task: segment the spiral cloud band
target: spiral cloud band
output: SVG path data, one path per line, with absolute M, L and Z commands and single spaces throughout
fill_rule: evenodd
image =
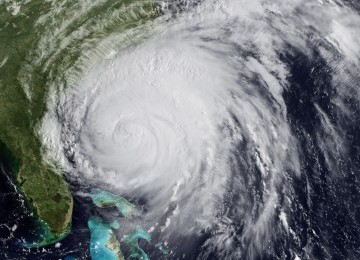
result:
M 134 191 L 138 194 L 148 195 L 151 199 L 149 203 L 159 212 L 164 212 L 164 199 L 171 201 L 192 201 L 191 207 L 199 207 L 193 204 L 194 199 L 186 186 L 198 186 L 199 192 L 216 192 L 223 189 L 227 168 L 227 159 L 230 147 L 227 134 L 222 132 L 216 120 L 227 115 L 226 106 L 223 102 L 227 90 L 222 87 L 235 85 L 233 76 L 228 74 L 229 68 L 206 53 L 191 47 L 177 46 L 175 41 L 170 46 L 152 43 L 144 48 L 136 48 L 116 60 L 101 65 L 105 70 L 95 70 L 85 81 L 83 85 L 85 89 L 92 90 L 94 94 L 90 94 L 84 119 L 84 124 L 80 130 L 79 158 L 81 166 L 88 162 L 92 167 L 83 170 L 90 175 L 94 174 L 110 184 L 115 184 L 123 193 Z M 210 68 L 203 64 L 214 64 Z M 212 197 L 205 194 L 204 199 Z M 187 53 L 194 53 L 190 58 Z
M 283 231 L 297 241 L 297 236 L 286 219 L 292 206 L 293 185 L 282 185 L 301 175 L 299 141 L 293 136 L 288 116 L 288 108 L 283 95 L 289 85 L 288 78 L 292 75 L 284 53 L 297 52 L 312 59 L 308 38 L 299 36 L 309 35 L 324 46 L 319 52 L 330 65 L 332 57 L 326 47 L 332 44 L 338 45 L 341 59 L 349 61 L 349 70 L 357 65 L 359 52 L 350 33 L 346 45 L 338 29 L 356 17 L 346 9 L 340 11 L 334 5 L 311 1 L 305 6 L 299 1 L 275 1 L 271 3 L 260 1 L 205 1 L 177 14 L 165 21 L 159 18 L 157 31 L 143 42 L 93 66 L 77 84 L 68 88 L 61 96 L 57 114 L 61 119 L 59 124 L 52 109 L 45 118 L 41 132 L 49 143 L 60 145 L 69 160 L 65 160 L 58 150 L 56 156 L 66 169 L 70 160 L 76 167 L 69 171 L 71 175 L 87 183 L 108 188 L 128 198 L 142 198 L 146 201 L 140 222 L 148 229 L 157 225 L 164 239 L 170 240 L 211 229 L 212 235 L 203 246 L 217 252 L 227 259 L 236 259 L 245 253 L 249 258 L 254 257 L 257 251 L 267 248 L 280 229 L 271 224 L 281 220 Z M 342 110 L 342 97 L 346 95 L 346 90 L 338 90 L 339 96 L 334 102 Z M 340 69 L 333 73 L 333 84 L 346 73 Z M 319 106 L 315 106 L 321 115 L 323 124 L 330 122 Z M 342 135 L 333 127 L 328 136 Z M 316 11 L 323 15 L 321 22 L 317 17 Z M 311 18 L 314 24 L 310 26 L 306 22 Z M 343 19 L 344 13 L 353 18 Z M 53 132 L 58 132 L 60 137 L 54 137 Z M 340 22 L 332 23 L 334 16 Z M 208 256 L 205 249 L 202 260 Z M 344 149 L 339 143 L 337 149 Z
M 290 151 L 294 145 L 285 119 L 282 105 L 283 101 L 279 95 L 281 84 L 264 66 L 251 57 L 243 64 L 231 56 L 232 45 L 222 45 L 217 41 L 202 41 L 202 37 L 212 32 L 202 31 L 195 37 L 175 33 L 184 29 L 175 22 L 172 29 L 164 31 L 162 36 L 150 40 L 119 55 L 115 59 L 102 62 L 94 67 L 74 90 L 69 91 L 64 105 L 66 109 L 72 135 L 77 136 L 68 148 L 74 152 L 75 163 L 83 176 L 98 184 L 108 185 L 121 194 L 133 194 L 147 198 L 148 210 L 144 216 L 148 229 L 166 216 L 162 229 L 170 234 L 174 232 L 188 234 L 193 231 L 208 228 L 215 222 L 223 196 L 229 192 L 229 183 L 233 182 L 236 174 L 248 175 L 246 171 L 238 173 L 234 171 L 237 146 L 250 142 L 253 149 L 247 156 L 255 156 L 264 179 L 263 187 L 267 192 L 262 211 L 264 215 L 271 214 L 276 203 L 275 183 L 281 179 L 289 157 L 291 166 L 297 165 L 296 151 Z M 249 67 L 264 75 L 264 86 L 255 86 L 249 71 Z M 262 97 L 262 91 L 268 91 L 278 102 L 277 108 Z M 247 189 L 249 184 L 242 185 L 243 180 L 236 184 L 236 189 Z M 240 209 L 244 209 L 249 202 L 243 201 Z M 259 219 L 259 233 L 264 224 Z M 254 182 L 255 176 L 250 176 L 250 183 Z M 65 139 L 71 139 L 65 130 Z

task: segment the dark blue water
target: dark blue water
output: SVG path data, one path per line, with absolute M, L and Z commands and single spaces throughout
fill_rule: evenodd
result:
M 31 249 L 23 248 L 23 239 L 30 241 L 36 240 L 38 236 L 37 229 L 38 231 L 37 219 L 29 212 L 22 196 L 15 187 L 12 180 L 13 175 L 8 161 L 2 155 L 0 163 L 1 168 L 0 175 L 0 253 L 0 259 L 64 259 L 67 255 L 71 260 L 71 256 L 76 256 L 80 259 L 89 259 L 89 244 L 90 234 L 86 224 L 88 215 L 90 217 L 91 201 L 81 197 L 74 196 L 74 204 L 73 227 L 71 233 L 61 243 L 60 247 L 56 249 L 55 245 L 49 246 L 39 249 Z M 16 226 L 14 232 L 10 229 Z
M 289 172 L 283 187 L 279 187 L 280 205 L 286 205 L 286 195 L 291 195 L 292 204 L 288 222 L 296 234 L 298 240 L 280 230 L 281 224 L 278 219 L 273 230 L 277 233 L 268 249 L 253 253 L 247 245 L 251 242 L 235 239 L 242 236 L 244 223 L 237 211 L 238 202 L 245 196 L 252 208 L 255 218 L 263 196 L 260 171 L 256 167 L 250 151 L 252 149 L 245 140 L 239 145 L 230 162 L 233 167 L 233 178 L 228 191 L 235 191 L 231 197 L 223 197 L 224 202 L 228 206 L 227 217 L 234 221 L 234 247 L 241 248 L 243 253 L 238 259 L 294 259 L 295 254 L 302 259 L 360 259 L 360 104 L 356 96 L 349 93 L 342 97 L 344 107 L 339 107 L 337 100 L 342 88 L 360 88 L 360 74 L 349 74 L 349 78 L 340 86 L 335 86 L 333 80 L 334 64 L 328 64 L 319 53 L 319 47 L 327 49 L 334 54 L 334 63 L 342 62 L 336 50 L 332 50 L 322 42 L 314 42 L 308 41 L 308 45 L 311 55 L 306 55 L 289 44 L 284 52 L 279 52 L 279 59 L 287 65 L 290 71 L 288 80 L 289 84 L 284 90 L 283 95 L 287 111 L 287 118 L 293 136 L 298 140 L 301 174 L 297 177 Z M 30 215 L 22 196 L 16 189 L 13 180 L 10 163 L 4 155 L 0 153 L 0 259 L 56 259 L 75 256 L 81 259 L 89 259 L 90 233 L 87 226 L 88 217 L 99 214 L 94 208 L 90 198 L 74 196 L 74 212 L 72 233 L 61 242 L 60 249 L 53 246 L 25 251 L 19 246 L 23 238 L 36 238 L 36 220 Z M 150 259 L 182 259 L 185 251 L 187 259 L 225 259 L 205 244 L 212 236 L 212 230 L 204 230 L 202 233 L 188 237 L 171 237 L 170 243 L 174 252 L 168 257 L 150 243 L 141 240 L 138 245 L 149 255 Z M 316 107 L 317 105 L 335 126 L 342 131 L 338 142 L 346 143 L 346 150 L 342 152 L 336 151 L 335 144 L 328 146 L 334 150 L 325 150 L 319 139 L 327 141 L 326 130 L 321 122 L 321 115 Z M 345 4 L 360 11 L 359 1 L 343 0 Z M 237 180 L 248 183 L 249 190 L 241 190 L 236 187 Z M 73 183 L 72 187 L 74 194 L 83 187 Z M 325 157 L 329 155 L 333 163 L 331 167 L 326 163 Z M 122 247 L 124 254 L 129 256 L 130 248 Z M 238 177 L 245 172 L 252 172 L 251 178 L 244 176 Z M 151 237 L 156 241 L 161 235 L 154 232 Z M 256 53 L 242 53 L 238 56 L 249 55 L 256 58 Z M 303 37 L 312 38 L 308 35 Z
M 292 52 L 282 55 L 283 60 L 291 65 L 291 87 L 284 94 L 284 98 L 287 105 L 288 117 L 294 136 L 299 140 L 302 164 L 302 171 L 301 178 L 293 180 L 295 206 L 291 223 L 296 229 L 296 233 L 300 234 L 300 244 L 289 244 L 293 248 L 298 248 L 299 253 L 303 247 L 308 247 L 311 254 L 319 259 L 331 258 L 336 259 L 360 259 L 359 241 L 360 237 L 360 187 L 359 182 L 360 166 L 360 108 L 359 101 L 353 96 L 347 96 L 345 105 L 350 114 L 346 116 L 335 104 L 335 100 L 339 87 L 346 88 L 348 83 L 344 81 L 344 86 L 333 86 L 331 77 L 332 69 L 319 55 L 317 48 L 313 49 L 312 57 L 310 58 L 298 52 L 289 46 Z M 315 136 L 317 132 L 323 133 L 320 121 L 321 116 L 315 107 L 315 102 L 326 114 L 333 124 L 343 130 L 342 140 L 337 140 L 347 143 L 347 153 L 337 153 L 335 150 L 331 151 L 336 166 L 330 169 L 325 162 L 323 149 L 318 142 Z M 358 76 L 352 80 L 356 84 L 360 84 L 360 77 Z

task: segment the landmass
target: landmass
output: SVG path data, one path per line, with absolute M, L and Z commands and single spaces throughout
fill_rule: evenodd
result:
M 149 257 L 139 245 L 139 240 L 142 239 L 146 240 L 147 242 L 151 242 L 151 237 L 149 233 L 144 230 L 139 226 L 138 226 L 135 232 L 128 235 L 124 237 L 124 242 L 127 243 L 130 248 L 131 253 L 130 257 L 145 260 L 149 260 Z
M 121 196 L 112 193 L 98 188 L 92 190 L 90 194 L 94 204 L 99 207 L 113 206 L 117 207 L 119 213 L 126 218 L 129 218 L 134 207 L 135 206 Z M 139 239 L 144 239 L 149 242 L 151 241 L 151 237 L 149 233 L 145 231 L 139 226 L 134 233 L 132 233 L 124 237 L 124 241 L 130 248 L 131 253 L 130 257 L 135 258 L 146 260 L 149 259 L 147 255 L 140 247 L 138 243 Z M 110 227 L 100 223 L 96 222 L 97 224 L 97 228 L 106 229 L 107 230 L 97 234 L 96 237 L 92 238 L 93 243 L 98 243 L 103 244 L 104 242 L 109 240 L 107 232 L 109 232 Z M 110 235 L 113 236 L 110 241 L 113 241 L 112 245 L 117 245 L 114 247 L 107 247 L 110 249 L 114 249 L 113 253 L 117 253 L 120 251 L 117 246 L 118 242 L 115 236 L 112 232 Z M 92 224 L 91 228 L 89 224 L 90 231 L 94 227 L 94 220 L 92 217 L 88 222 Z M 114 224 L 112 227 L 114 228 Z
M 88 7 L 88 11 L 79 15 L 76 9 L 82 10 L 81 2 L 66 1 L 60 5 L 54 1 L 46 1 L 34 0 L 18 2 L 16 6 L 8 1 L 1 1 L 0 6 L 0 79 L 0 142 L 1 155 L 12 162 L 13 177 L 24 196 L 28 206 L 39 220 L 42 232 L 40 240 L 25 245 L 37 247 L 54 243 L 62 239 L 70 232 L 73 206 L 73 198 L 67 183 L 58 167 L 45 162 L 43 158 L 44 154 L 44 144 L 38 132 L 42 119 L 47 111 L 47 101 L 51 84 L 68 70 L 79 62 L 84 45 L 90 49 L 96 49 L 106 34 L 121 33 L 157 16 L 156 9 L 151 1 L 138 2 L 133 6 L 134 1 L 104 1 Z M 90 33 L 68 42 L 66 46 L 62 46 L 64 39 L 76 33 L 79 28 Z M 110 21 L 106 26 L 94 26 L 103 18 Z M 112 18 L 103 14 L 110 14 L 115 10 L 120 10 L 118 17 Z M 60 27 L 68 20 L 73 21 L 66 26 Z M 79 75 L 82 69 L 76 68 Z M 59 32 L 59 26 L 63 31 Z
M 91 217 L 88 222 L 88 226 L 90 230 L 91 234 L 90 245 L 90 253 L 93 260 L 123 260 L 125 259 L 120 249 L 120 245 L 114 234 L 112 230 L 113 228 L 115 229 L 119 228 L 119 224 L 115 221 L 112 223 L 106 223 L 99 219 L 94 217 Z
M 115 221 L 111 224 L 107 224 L 98 218 L 92 217 L 89 220 L 88 224 L 91 234 L 91 255 L 93 259 L 122 259 L 123 255 L 121 251 L 119 242 L 114 234 L 111 229 L 119 229 L 119 223 Z M 94 204 L 99 207 L 115 206 L 123 217 L 129 219 L 135 206 L 124 198 L 120 196 L 99 188 L 96 188 L 91 191 L 90 195 Z M 130 257 L 136 259 L 149 260 L 148 256 L 140 246 L 138 242 L 142 239 L 151 244 L 151 237 L 150 233 L 144 230 L 141 226 L 137 226 L 136 230 L 132 233 L 125 235 L 122 240 L 130 249 Z M 170 252 L 160 242 L 155 245 L 165 256 Z M 101 258 L 102 251 L 108 252 L 104 254 L 110 254 L 109 258 Z M 106 245 L 107 249 L 103 249 Z
M 97 188 L 91 191 L 91 196 L 94 204 L 99 207 L 114 206 L 116 206 L 118 210 L 125 218 L 129 218 L 134 207 L 135 206 L 121 196 L 113 194 L 113 193 Z

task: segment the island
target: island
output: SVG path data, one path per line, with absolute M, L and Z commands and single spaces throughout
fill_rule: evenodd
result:
M 131 253 L 130 257 L 145 260 L 149 260 L 149 257 L 139 245 L 139 239 L 143 239 L 150 243 L 151 241 L 151 237 L 149 233 L 141 228 L 142 227 L 138 226 L 135 232 L 125 236 L 123 240 L 130 248 Z
M 69 187 L 57 162 L 51 162 L 43 160 L 48 148 L 44 139 L 39 132 L 44 117 L 48 111 L 48 104 L 49 94 L 61 90 L 55 82 L 67 82 L 66 73 L 71 70 L 75 71 L 80 78 L 83 74 L 82 67 L 84 45 L 95 52 L 101 43 L 107 35 L 120 34 L 158 16 L 157 9 L 152 1 L 140 1 L 136 2 L 127 0 L 121 1 L 105 1 L 89 6 L 80 16 L 76 10 L 83 10 L 82 3 L 69 1 L 60 6 L 54 1 L 32 1 L 18 2 L 16 6 L 9 6 L 8 1 L 4 1 L 0 3 L 0 70 L 0 159 L 11 161 L 12 177 L 25 199 L 26 204 L 38 221 L 40 233 L 38 241 L 27 241 L 26 246 L 31 247 L 40 247 L 54 243 L 62 239 L 70 232 L 72 219 L 73 205 L 73 198 Z M 86 31 L 90 34 L 72 40 L 70 45 L 62 46 L 64 39 L 69 35 L 76 34 L 78 30 Z M 106 20 L 107 26 L 95 26 L 103 16 Z M 53 35 L 62 26 L 62 33 Z M 62 22 L 73 21 L 63 27 Z
M 123 260 L 125 259 L 120 249 L 120 245 L 112 229 L 119 229 L 119 224 L 115 221 L 111 223 L 107 223 L 95 217 L 91 217 L 88 221 L 88 226 L 90 230 L 91 234 L 90 243 L 90 252 L 92 260 Z
M 114 206 L 116 206 L 120 214 L 124 216 L 125 218 L 129 218 L 134 207 L 135 206 L 121 196 L 112 193 L 108 191 L 103 190 L 99 188 L 96 188 L 91 191 L 91 197 L 94 204 L 99 207 Z
M 95 188 L 90 193 L 93 203 L 98 207 L 115 206 L 118 210 L 120 214 L 124 217 L 128 219 L 131 217 L 131 213 L 134 207 L 135 206 L 121 196 L 115 194 L 108 191 L 103 190 L 99 188 Z M 89 221 L 89 228 L 92 235 L 95 226 L 96 226 L 96 230 L 101 229 L 101 232 L 98 230 L 96 236 L 91 235 L 91 248 L 93 244 L 102 245 L 103 248 L 108 242 L 110 238 L 114 245 L 119 244 L 115 237 L 110 228 L 118 228 L 118 226 L 110 225 L 104 225 L 101 221 L 97 219 L 91 218 Z M 141 238 L 149 242 L 151 241 L 151 237 L 149 233 L 145 231 L 139 226 L 138 226 L 135 232 L 127 235 L 122 240 L 129 246 L 131 253 L 130 257 L 138 259 L 147 260 L 149 259 L 147 255 L 140 247 L 138 243 Z M 119 255 L 120 250 L 117 246 L 113 247 L 108 246 L 106 252 L 110 249 L 114 248 L 113 255 Z M 97 251 L 92 250 L 91 256 L 96 260 Z M 107 258 L 110 259 L 114 259 L 114 258 Z M 95 259 L 93 256 L 94 253 Z M 115 258 L 118 259 L 122 258 Z

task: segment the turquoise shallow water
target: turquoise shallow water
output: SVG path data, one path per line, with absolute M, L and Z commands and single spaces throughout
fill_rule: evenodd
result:
M 90 245 L 90 253 L 93 260 L 115 260 L 119 259 L 119 254 L 120 250 L 119 247 L 113 250 L 105 246 L 110 242 L 111 238 L 114 234 L 112 228 L 119 229 L 119 223 L 115 221 L 112 223 L 106 223 L 99 219 L 94 217 L 91 217 L 88 222 L 88 226 L 90 230 L 91 234 Z
M 147 260 L 149 259 L 148 255 L 144 252 L 144 250 L 140 248 L 139 244 L 139 240 L 142 239 L 146 240 L 147 242 L 151 242 L 151 237 L 149 233 L 144 230 L 139 226 L 138 226 L 135 232 L 128 235 L 124 238 L 124 240 L 129 246 L 131 250 L 131 257 L 140 259 Z
M 91 231 L 91 254 L 94 259 L 117 259 L 117 254 L 104 245 L 109 241 L 112 232 L 111 228 L 119 228 L 119 225 L 116 221 L 111 224 L 107 224 L 96 218 L 91 218 L 89 221 L 89 227 Z M 92 189 L 91 196 L 94 204 L 99 207 L 110 206 L 116 206 L 119 211 L 125 218 L 129 218 L 132 210 L 134 206 L 132 204 L 122 197 L 101 189 Z M 131 253 L 131 257 L 135 258 L 139 258 L 144 260 L 149 259 L 147 254 L 139 247 L 139 240 L 143 239 L 150 242 L 151 238 L 150 234 L 142 229 L 141 227 L 137 227 L 136 231 L 128 235 L 124 238 L 124 242 L 129 246 Z
M 161 244 L 163 243 L 159 243 L 154 246 L 157 247 L 163 254 L 167 255 L 169 252 L 170 251 Z
M 92 216 L 89 220 L 88 225 L 91 232 L 91 239 L 90 250 L 92 259 L 118 259 L 120 250 L 120 248 L 112 250 L 105 246 L 111 238 L 112 235 L 114 241 L 115 237 L 112 229 L 117 229 L 120 227 L 119 223 L 115 221 L 112 223 L 106 223 L 99 219 Z M 135 206 L 120 196 L 104 190 L 97 188 L 91 191 L 91 197 L 95 205 L 99 207 L 112 206 L 116 206 L 120 213 L 127 219 L 131 216 L 131 212 Z M 130 257 L 137 259 L 148 260 L 149 258 L 143 249 L 139 245 L 139 241 L 142 239 L 150 243 L 151 241 L 151 235 L 141 227 L 139 225 L 134 232 L 129 234 L 124 237 L 123 241 L 129 248 L 131 253 Z
M 96 188 L 92 190 L 91 195 L 93 201 L 96 206 L 101 207 L 115 205 L 119 211 L 123 216 L 127 218 L 131 216 L 131 212 L 134 206 L 132 204 L 122 197 L 109 192 L 101 189 Z

